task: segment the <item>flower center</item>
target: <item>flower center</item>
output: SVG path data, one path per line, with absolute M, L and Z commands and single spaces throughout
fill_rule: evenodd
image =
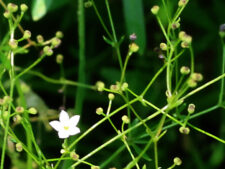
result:
M 69 126 L 64 126 L 64 130 L 68 130 L 69 128 Z

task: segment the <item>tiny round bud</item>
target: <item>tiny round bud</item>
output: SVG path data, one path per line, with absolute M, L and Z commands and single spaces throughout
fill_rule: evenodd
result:
M 188 0 L 181 0 L 178 2 L 178 6 L 181 7 L 187 4 Z
M 105 84 L 101 81 L 97 81 L 96 83 L 96 87 L 99 92 L 100 90 L 100 92 L 104 90 L 105 86 Z
M 190 73 L 190 68 L 186 66 L 182 66 L 180 70 L 181 74 L 182 74 L 186 75 Z
M 181 47 L 184 48 L 189 48 L 190 44 L 184 41 L 182 42 L 181 43 Z
M 79 159 L 79 155 L 78 154 L 77 155 L 74 151 L 70 153 L 70 157 L 74 160 L 77 161 Z
M 115 97 L 115 95 L 111 93 L 109 93 L 108 96 L 109 100 L 113 100 Z
M 37 37 L 36 38 L 38 43 L 40 43 L 40 44 L 44 42 L 44 39 L 42 35 L 37 35 Z
M 52 39 L 52 45 L 54 48 L 59 46 L 61 44 L 61 40 L 58 38 L 56 37 Z
M 20 123 L 22 119 L 23 118 L 19 115 L 15 115 L 13 118 L 13 121 L 16 123 Z
M 111 85 L 110 88 L 111 90 L 118 91 L 119 90 L 119 86 L 117 85 Z
M 84 7 L 87 8 L 91 7 L 93 5 L 91 1 L 90 0 L 84 3 Z
M 12 100 L 10 96 L 4 96 L 3 99 L 4 104 L 9 104 Z
M 196 81 L 192 79 L 189 79 L 187 82 L 188 86 L 192 88 L 196 87 L 197 85 Z
M 100 169 L 100 167 L 98 166 L 91 166 L 91 169 Z
M 176 29 L 180 27 L 180 23 L 178 22 L 176 22 L 172 24 L 172 29 Z
M 175 163 L 178 167 L 179 166 L 182 164 L 182 160 L 178 157 L 175 157 L 173 161 L 174 161 L 174 165 Z
M 180 133 L 188 135 L 190 133 L 190 129 L 187 127 L 183 127 L 183 126 L 179 128 Z
M 23 38 L 25 39 L 29 39 L 31 36 L 31 32 L 29 30 L 25 30 L 24 33 Z
M 137 52 L 139 50 L 139 46 L 135 43 L 134 42 L 129 45 L 129 50 L 132 52 Z
M 56 37 L 61 39 L 62 37 L 63 39 L 63 35 L 64 36 L 62 31 L 57 31 L 55 35 Z
M 30 107 L 32 108 L 29 108 L 28 112 L 31 114 L 35 115 L 36 113 L 37 115 L 37 111 L 34 107 Z
M 19 113 L 23 113 L 24 112 L 24 108 L 20 106 L 15 108 L 17 109 L 15 111 Z
M 135 33 L 134 33 L 130 35 L 129 38 L 129 39 L 133 41 L 137 39 L 137 37 Z
M 7 120 L 6 119 L 8 118 L 9 114 L 9 112 L 8 111 L 4 111 L 3 114 L 3 119 Z
M 22 12 L 26 12 L 28 10 L 28 6 L 26 4 L 22 4 L 21 3 L 20 8 Z
M 183 37 L 187 35 L 186 34 L 184 31 L 180 31 L 178 37 L 179 35 L 179 39 L 182 40 L 185 38 Z
M 63 58 L 64 58 L 62 54 L 58 54 L 56 57 L 56 63 L 58 64 L 62 64 L 63 60 Z
M 128 116 L 127 115 L 123 115 L 122 117 L 122 121 L 127 124 L 131 123 L 130 122 L 130 120 Z
M 4 17 L 8 19 L 10 17 L 10 13 L 7 9 L 3 14 Z
M 60 152 L 62 154 L 64 154 L 66 152 L 65 149 L 61 149 Z
M 154 5 L 151 9 L 151 12 L 155 15 L 157 15 L 159 10 L 160 9 L 158 5 Z
M 14 39 L 13 39 L 8 42 L 10 43 L 8 43 L 11 48 L 12 49 L 16 49 L 18 46 L 18 42 Z
M 16 144 L 16 149 L 19 153 L 20 152 L 23 150 L 22 143 L 21 144 L 20 142 Z
M 167 44 L 165 43 L 160 43 L 160 46 L 161 50 L 166 51 L 167 49 Z
M 128 83 L 124 82 L 121 87 L 121 90 L 124 91 L 128 88 Z
M 103 108 L 100 107 L 96 109 L 96 114 L 101 115 L 103 114 Z
M 191 76 L 192 79 L 199 82 L 203 80 L 203 78 L 202 74 L 198 73 L 193 73 Z
M 48 46 L 45 46 L 43 49 L 44 53 L 48 56 L 51 56 L 53 54 L 53 50 Z
M 16 4 L 10 3 L 7 5 L 7 9 L 11 12 L 12 12 L 12 13 L 17 11 L 18 10 L 18 6 Z
M 189 104 L 188 107 L 188 113 L 190 113 L 190 114 L 194 113 L 195 109 L 195 105 L 193 104 Z

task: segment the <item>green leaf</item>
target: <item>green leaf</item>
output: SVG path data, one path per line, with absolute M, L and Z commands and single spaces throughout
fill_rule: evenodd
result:
M 52 2 L 52 0 L 33 0 L 32 2 L 32 6 L 31 10 L 32 18 L 34 21 L 38 21 L 39 20 L 45 16 L 48 10 L 48 9 Z
M 142 0 L 123 0 L 124 14 L 125 22 L 128 36 L 129 34 L 135 33 L 137 36 L 137 40 L 135 41 L 139 46 L 139 53 L 142 54 L 143 54 L 146 46 L 146 34 L 144 16 L 143 4 Z

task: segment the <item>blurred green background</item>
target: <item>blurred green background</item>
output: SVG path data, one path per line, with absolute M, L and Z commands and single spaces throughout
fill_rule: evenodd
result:
M 125 59 L 126 54 L 129 42 L 129 35 L 134 32 L 138 35 L 137 43 L 140 45 L 140 52 L 131 57 L 126 74 L 126 78 L 130 88 L 138 94 L 143 90 L 149 81 L 159 68 L 163 65 L 163 61 L 158 58 L 158 54 L 153 50 L 162 42 L 166 42 L 154 16 L 150 12 L 150 8 L 156 4 L 161 5 L 161 1 L 147 0 L 109 0 L 113 18 L 118 38 L 124 36 L 124 40 L 121 46 L 122 59 Z M 31 31 L 33 40 L 39 34 L 43 35 L 45 39 L 52 38 L 57 30 L 63 31 L 64 35 L 61 46 L 54 52 L 64 54 L 64 65 L 66 78 L 77 81 L 79 64 L 78 53 L 79 49 L 78 40 L 77 0 L 43 0 L 44 6 L 37 5 L 38 0 L 5 1 L 3 2 L 27 3 L 30 8 L 21 24 L 23 28 Z M 193 37 L 193 46 L 195 55 L 196 71 L 202 73 L 204 77 L 202 84 L 220 75 L 221 69 L 222 49 L 218 33 L 220 24 L 225 23 L 225 0 L 208 1 L 198 0 L 199 1 L 190 0 L 187 6 L 181 16 L 181 30 L 185 31 Z M 163 169 L 171 165 L 174 157 L 178 156 L 183 160 L 182 169 L 196 168 L 201 169 L 223 169 L 225 165 L 225 145 L 193 130 L 188 136 L 181 135 L 178 131 L 177 126 L 167 131 L 166 135 L 159 143 L 159 164 Z M 85 9 L 85 69 L 86 83 L 93 85 L 99 80 L 104 81 L 107 87 L 119 80 L 120 76 L 120 70 L 115 51 L 104 41 L 102 37 L 107 35 L 104 31 L 92 7 Z M 57 91 L 63 86 L 51 84 L 30 75 L 27 75 L 22 78 L 42 100 L 48 108 L 58 110 L 62 105 L 73 113 L 75 106 L 77 88 L 68 86 L 65 91 L 66 101 L 63 105 L 63 95 Z M 95 113 L 95 109 L 100 106 L 107 109 L 107 94 L 94 91 L 87 89 L 82 93 L 83 99 L 82 112 L 74 112 L 82 116 L 80 126 L 83 132 L 100 119 Z M 195 125 L 224 139 L 225 139 L 225 111 L 222 108 L 190 121 Z M 115 135 L 109 124 L 104 124 L 79 143 L 76 151 L 81 157 L 103 143 L 110 138 Z M 58 157 L 59 155 L 61 140 L 59 140 L 55 132 L 47 133 L 44 127 L 40 128 L 34 123 L 34 132 L 40 137 L 42 150 L 46 153 L 48 158 Z M 219 91 L 219 83 L 216 83 L 188 99 L 186 103 L 195 103 L 197 108 L 197 113 L 216 104 Z M 165 92 L 166 88 L 165 83 L 165 74 L 162 74 L 145 97 L 159 107 L 165 105 L 166 101 Z M 59 78 L 59 67 L 54 60 L 56 55 L 46 58 L 41 64 L 34 68 L 47 76 L 54 78 Z M 101 151 L 89 160 L 92 162 L 99 165 L 105 161 L 115 151 L 122 145 L 122 141 L 117 141 Z M 16 56 L 15 60 L 15 64 L 21 67 L 25 67 L 32 63 L 40 54 L 40 49 L 36 48 L 31 48 L 29 54 Z M 123 150 L 106 168 L 113 167 L 122 168 L 131 160 L 126 150 Z M 95 0 L 97 8 L 110 31 L 110 25 L 104 1 L 102 0 Z M 0 21 L 0 41 L 8 30 L 7 22 L 5 18 L 1 14 Z M 149 168 L 154 167 L 153 156 L 152 147 L 141 163 L 147 163 Z M 146 108 L 139 104 L 135 105 L 139 114 L 149 115 L 154 110 Z M 168 0 L 170 13 L 174 13 L 177 7 L 178 0 Z M 113 110 L 124 103 L 119 97 L 113 103 Z M 167 24 L 165 12 L 161 9 L 160 14 L 164 24 Z M 144 146 L 137 143 L 137 147 L 133 149 L 138 153 Z M 184 59 L 179 62 L 180 66 L 189 64 L 188 60 Z M 112 119 L 117 121 L 125 111 Z M 17 31 L 15 38 L 21 37 L 21 33 Z M 46 7 L 46 12 L 40 13 L 42 7 Z M 22 132 L 21 128 L 17 127 L 18 133 Z M 1 6 L 0 13 L 5 12 Z M 140 128 L 140 132 L 144 132 L 144 128 Z M 120 127 L 120 121 L 116 126 Z M 84 165 L 78 168 L 85 168 Z M 190 54 L 186 51 L 185 55 Z M 154 124 L 154 121 L 148 125 Z

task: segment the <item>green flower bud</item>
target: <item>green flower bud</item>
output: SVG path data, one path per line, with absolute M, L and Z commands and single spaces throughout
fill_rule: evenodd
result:
M 122 121 L 127 124 L 131 123 L 130 122 L 130 120 L 128 116 L 127 115 L 123 115 L 122 117 Z
M 22 143 L 21 144 L 20 142 L 16 144 L 16 149 L 19 153 L 20 152 L 23 150 Z
M 193 104 L 189 104 L 188 107 L 188 113 L 190 113 L 190 114 L 194 113 L 195 109 L 195 105 Z
M 129 50 L 132 52 L 137 52 L 139 50 L 139 46 L 135 43 L 134 42 L 129 45 Z
M 19 115 L 15 115 L 13 118 L 13 121 L 16 123 L 20 123 L 22 119 L 23 118 Z
M 52 45 L 54 48 L 59 46 L 61 44 L 61 40 L 58 38 L 56 37 L 52 39 Z
M 174 165 L 175 163 L 178 167 L 179 166 L 182 164 L 182 160 L 178 157 L 175 157 L 173 161 L 174 161 Z
M 197 86 L 197 82 L 195 80 L 191 79 L 190 78 L 187 82 L 188 86 L 192 88 L 196 87 Z
M 183 126 L 179 128 L 180 133 L 188 135 L 190 133 L 190 129 L 187 127 L 183 127 Z
M 48 46 L 45 46 L 43 49 L 44 53 L 48 56 L 51 56 L 53 54 L 53 50 Z
M 158 5 L 154 5 L 151 9 L 151 12 L 155 15 L 157 15 L 159 10 L 160 9 Z
M 100 92 L 104 90 L 105 86 L 105 84 L 101 81 L 97 81 L 96 83 L 96 87 L 99 92 L 100 90 Z
M 63 58 L 64 58 L 62 54 L 58 54 L 56 57 L 56 62 L 57 64 L 61 64 L 63 62 Z
M 25 30 L 24 33 L 23 38 L 25 39 L 29 39 L 31 36 L 31 32 L 29 30 Z
M 42 35 L 37 35 L 37 37 L 36 38 L 38 43 L 40 43 L 40 44 L 44 42 L 44 39 Z
M 203 79 L 203 78 L 202 74 L 198 73 L 193 73 L 191 76 L 192 79 L 198 82 L 202 81 Z
M 121 89 L 123 91 L 125 91 L 128 87 L 128 82 L 127 84 L 126 82 L 122 84 Z
M 16 112 L 21 113 L 22 113 L 24 112 L 24 108 L 20 106 L 18 107 L 16 107 Z
M 77 155 L 74 151 L 70 153 L 70 157 L 75 161 L 77 161 L 79 159 L 79 155 L 78 154 Z
M 117 85 L 111 85 L 110 88 L 111 90 L 118 91 L 119 90 L 119 86 Z
M 10 43 L 8 43 L 11 49 L 16 49 L 18 46 L 18 42 L 14 39 L 13 39 L 8 42 Z
M 184 41 L 182 42 L 181 43 L 181 47 L 184 48 L 189 48 L 190 45 L 188 45 L 190 44 Z
M 34 107 L 30 107 L 32 108 L 29 108 L 28 112 L 31 114 L 35 115 L 36 113 L 37 115 L 37 111 Z
M 10 13 L 7 9 L 3 14 L 4 17 L 8 19 L 10 17 Z
M 84 3 L 84 7 L 87 8 L 92 7 L 92 5 L 93 5 L 91 1 L 90 0 Z
M 4 96 L 3 99 L 4 104 L 9 104 L 12 100 L 10 96 Z
M 178 6 L 181 7 L 187 4 L 188 0 L 181 0 L 178 2 Z
M 9 114 L 9 112 L 8 111 L 4 111 L 3 114 L 3 119 L 6 120 L 8 118 Z
M 167 49 L 167 44 L 165 43 L 160 43 L 160 46 L 161 50 L 166 51 Z
M 21 3 L 20 8 L 22 12 L 26 12 L 28 10 L 28 6 L 26 4 L 22 4 Z
M 63 34 L 61 31 L 57 31 L 56 34 L 56 38 L 61 38 L 59 39 L 63 38 L 64 35 Z
M 115 95 L 111 93 L 109 93 L 108 96 L 109 100 L 113 100 L 115 97 Z
M 103 114 L 103 108 L 100 107 L 96 109 L 96 114 L 101 115 Z
M 178 22 L 176 22 L 172 24 L 172 29 L 176 29 L 180 27 L 180 23 Z
M 190 68 L 186 66 L 182 66 L 180 70 L 181 74 L 182 74 L 186 75 L 190 73 Z
M 180 31 L 178 36 L 179 36 L 180 41 L 181 40 L 184 40 L 184 38 L 186 35 L 187 34 L 183 31 Z
M 16 4 L 10 3 L 7 5 L 7 9 L 11 12 L 12 12 L 12 13 L 17 11 L 18 10 L 18 6 Z

